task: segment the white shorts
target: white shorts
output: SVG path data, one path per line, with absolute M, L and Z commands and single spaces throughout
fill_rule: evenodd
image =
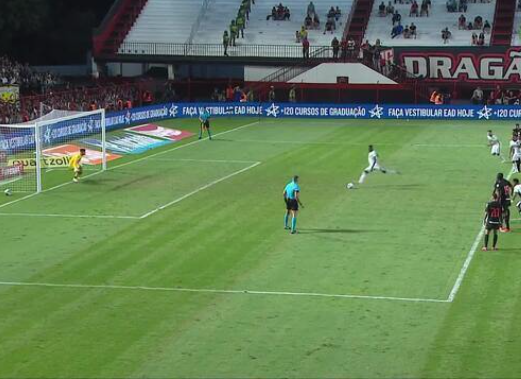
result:
M 371 165 L 367 167 L 364 171 L 369 172 L 376 171 L 380 171 L 381 169 L 381 167 L 377 161 L 374 165 Z
M 521 155 L 519 154 L 514 154 L 512 158 L 513 162 L 515 162 L 519 160 L 521 160 Z
M 492 145 L 491 150 L 491 154 L 494 155 L 500 155 L 501 145 L 499 144 L 494 144 L 496 145 Z

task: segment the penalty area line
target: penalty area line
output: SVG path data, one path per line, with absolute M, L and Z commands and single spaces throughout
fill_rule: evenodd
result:
M 453 302 L 460 289 L 467 272 L 474 257 L 476 253 L 480 243 L 483 238 L 485 231 L 485 226 L 483 225 L 477 235 L 469 251 L 461 269 L 457 278 L 448 296 L 447 301 L 449 302 Z M 507 177 L 507 181 L 512 177 L 513 173 L 512 170 Z
M 75 215 L 71 214 L 52 214 L 40 213 L 42 214 L 36 213 L 0 213 L 0 216 L 23 217 L 37 217 L 60 218 L 79 218 L 86 219 L 84 218 L 91 219 L 124 219 L 135 220 L 141 218 L 137 216 L 130 216 L 108 215 L 89 215 L 79 214 Z
M 37 282 L 0 282 L 0 286 L 11 287 L 29 287 L 52 288 L 74 289 L 97 290 L 117 290 L 140 291 L 200 293 L 227 294 L 259 295 L 272 296 L 305 297 L 351 299 L 382 300 L 421 303 L 448 303 L 448 300 L 439 299 L 381 296 L 346 294 L 335 294 L 308 292 L 269 291 L 247 290 L 202 289 L 171 287 L 126 286 L 124 285 L 97 285 L 75 284 L 43 283 Z

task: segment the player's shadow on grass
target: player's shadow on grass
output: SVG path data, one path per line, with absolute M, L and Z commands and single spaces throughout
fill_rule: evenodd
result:
M 346 234 L 369 233 L 380 233 L 383 231 L 381 230 L 375 230 L 353 229 L 338 229 L 316 228 L 300 228 L 299 231 L 300 234 Z

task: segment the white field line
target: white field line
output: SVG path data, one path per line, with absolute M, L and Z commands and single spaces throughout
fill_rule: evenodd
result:
M 210 138 L 206 137 L 201 139 L 190 142 L 183 145 L 174 147 L 170 149 L 166 150 L 134 160 L 121 164 L 110 167 L 105 171 L 110 171 L 119 168 L 127 166 L 161 155 L 190 146 L 207 140 Z M 260 122 L 255 120 L 255 122 L 249 123 L 230 130 L 215 134 L 214 134 L 212 138 L 216 137 L 237 131 L 254 125 Z M 1 208 L 26 200 L 33 197 L 37 195 L 37 193 L 33 193 L 23 197 L 0 205 L 0 209 Z M 72 181 L 61 184 L 44 190 L 41 192 L 47 192 L 64 187 L 73 183 Z M 101 170 L 93 173 L 82 177 L 84 179 L 106 172 Z
M 2 216 L 17 217 L 33 217 L 64 218 L 80 218 L 84 219 L 86 218 L 91 219 L 89 218 L 98 219 L 138 219 L 141 217 L 135 216 L 131 216 L 109 215 L 92 215 L 76 214 L 78 215 L 70 214 L 52 214 L 40 213 L 42 214 L 36 213 L 0 213 L 0 217 Z
M 198 193 L 215 185 L 251 169 L 261 164 L 263 162 L 254 162 L 254 163 L 244 168 L 222 177 L 200 187 L 174 200 L 148 212 L 141 216 L 132 216 L 110 215 L 86 215 L 80 214 L 76 215 L 70 214 L 25 213 L 0 213 L 0 217 L 5 216 L 32 217 L 43 217 L 82 218 L 107 219 L 127 219 L 129 220 L 144 219 L 162 210 L 178 203 Z
M 318 145 L 326 145 L 349 146 L 367 146 L 367 143 L 347 142 L 321 141 L 309 141 L 287 140 L 273 140 L 251 139 L 236 139 L 235 142 L 255 143 L 266 144 L 295 144 Z M 460 144 L 462 145 L 454 144 L 411 144 L 407 146 L 413 147 L 438 148 L 485 148 L 488 146 L 485 144 Z M 382 143 L 378 143 L 378 146 L 402 146 L 402 144 Z
M 213 181 L 205 185 L 200 187 L 195 190 L 184 195 L 183 196 L 163 205 L 151 211 L 146 213 L 139 218 L 144 219 L 158 212 L 178 203 L 204 190 L 217 184 L 233 177 L 249 170 L 261 164 L 263 162 L 255 162 L 254 164 Z
M 449 294 L 447 301 L 449 302 L 453 302 L 460 288 L 468 270 L 483 237 L 485 232 L 485 226 L 483 225 L 477 235 L 469 251 L 461 269 L 457 278 Z M 507 177 L 507 180 L 509 180 L 513 174 L 511 171 Z
M 152 161 L 171 162 L 177 162 L 175 161 L 183 162 L 192 162 L 213 163 L 233 163 L 248 164 L 255 163 L 258 161 L 240 160 L 230 160 L 208 159 L 200 159 L 178 158 L 180 159 L 175 158 L 171 159 L 167 158 L 159 158 L 155 159 L 152 159 Z
M 247 290 L 202 289 L 167 287 L 132 286 L 116 285 L 96 285 L 74 284 L 43 283 L 35 282 L 7 282 L 0 282 L 0 286 L 23 287 L 60 288 L 80 289 L 93 290 L 97 289 L 102 290 L 119 290 L 142 291 L 171 292 L 202 293 L 227 294 L 246 294 L 253 295 L 307 297 L 332 298 L 357 299 L 384 300 L 395 301 L 412 302 L 447 303 L 448 300 L 437 299 L 382 296 L 361 295 L 351 294 L 335 294 L 308 292 L 267 291 Z

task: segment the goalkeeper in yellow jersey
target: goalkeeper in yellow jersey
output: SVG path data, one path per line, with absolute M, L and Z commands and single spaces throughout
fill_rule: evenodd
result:
M 72 156 L 69 163 L 69 166 L 74 172 L 73 182 L 78 183 L 81 175 L 82 175 L 82 168 L 81 161 L 83 157 L 86 153 L 86 149 L 80 149 L 80 152 Z

